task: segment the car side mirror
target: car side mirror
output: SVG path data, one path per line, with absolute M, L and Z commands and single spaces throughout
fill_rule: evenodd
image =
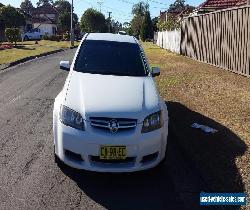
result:
M 60 61 L 60 69 L 68 71 L 70 70 L 70 62 L 68 61 Z
M 156 67 L 152 67 L 152 68 L 151 72 L 153 77 L 159 76 L 160 74 L 160 68 Z

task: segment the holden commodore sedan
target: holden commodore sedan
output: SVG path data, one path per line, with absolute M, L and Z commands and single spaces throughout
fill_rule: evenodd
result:
M 53 126 L 55 153 L 55 158 L 56 162 L 65 164 L 74 168 L 102 172 L 129 172 L 143 170 L 152 168 L 164 161 L 166 151 L 168 131 L 168 112 L 166 104 L 159 96 L 156 85 L 153 78 L 161 73 L 158 67 L 150 68 L 143 50 L 136 38 L 126 35 L 102 33 L 91 33 L 84 36 L 72 62 L 66 61 L 60 61 L 60 68 L 69 71 L 66 81 L 62 90 L 55 99 L 53 114 Z

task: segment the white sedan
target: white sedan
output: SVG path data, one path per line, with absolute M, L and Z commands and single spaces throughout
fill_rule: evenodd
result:
M 166 104 L 159 96 L 153 77 L 158 76 L 160 72 L 159 68 L 154 67 L 150 68 L 142 48 L 138 42 L 134 37 L 126 35 L 102 33 L 91 33 L 84 36 L 71 64 L 67 61 L 60 61 L 60 68 L 70 71 L 63 88 L 56 98 L 54 103 L 53 118 L 53 126 L 55 153 L 55 160 L 75 168 L 101 172 L 129 172 L 143 170 L 154 167 L 164 161 L 166 151 L 168 131 L 168 113 Z

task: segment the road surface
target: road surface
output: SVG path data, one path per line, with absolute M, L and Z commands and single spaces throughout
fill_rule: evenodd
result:
M 4 71 L 0 72 L 0 187 L 0 209 L 69 209 L 73 208 L 82 209 L 167 209 L 173 210 L 176 209 L 183 209 L 180 192 L 176 191 L 174 183 L 169 173 L 167 164 L 150 171 L 128 174 L 106 174 L 81 171 L 65 168 L 60 168 L 54 163 L 53 148 L 52 113 L 54 99 L 61 89 L 67 76 L 67 72 L 58 69 L 59 61 L 64 59 L 71 60 L 75 50 L 67 50 L 67 51 L 41 58 L 12 68 Z

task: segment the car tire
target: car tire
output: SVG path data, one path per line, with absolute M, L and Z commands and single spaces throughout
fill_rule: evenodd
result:
M 25 38 L 22 40 L 27 41 L 29 40 L 29 39 L 27 35 L 23 37 Z

